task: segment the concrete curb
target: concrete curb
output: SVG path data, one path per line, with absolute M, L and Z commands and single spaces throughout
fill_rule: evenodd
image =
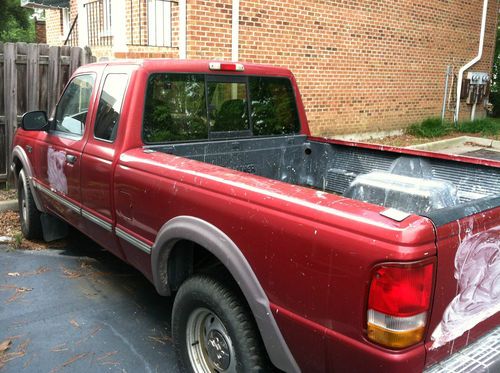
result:
M 422 144 L 410 146 L 407 148 L 414 149 L 436 151 L 445 149 L 453 147 L 462 146 L 466 143 L 470 143 L 485 147 L 500 148 L 500 141 L 488 139 L 469 136 L 461 136 L 459 137 L 443 140 Z
M 5 201 L 0 201 L 0 212 L 1 212 L 9 210 L 18 211 L 18 201 L 16 200 L 9 200 Z

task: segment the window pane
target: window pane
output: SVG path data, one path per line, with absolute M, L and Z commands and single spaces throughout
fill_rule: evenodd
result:
M 208 82 L 207 86 L 208 88 L 209 116 L 210 132 L 227 131 L 237 131 L 248 130 L 249 126 L 247 106 L 247 92 L 245 83 L 225 82 Z
M 127 84 L 127 74 L 109 74 L 106 78 L 100 98 L 99 103 L 94 130 L 94 134 L 96 138 L 113 141 L 116 137 L 123 99 Z
M 149 79 L 146 98 L 143 133 L 144 142 L 159 142 L 204 139 L 208 138 L 208 133 L 206 109 L 204 75 L 186 74 L 154 74 Z
M 172 1 L 168 0 L 148 0 L 148 45 L 153 46 L 172 46 L 172 27 L 171 23 L 172 17 Z
M 82 135 L 84 131 L 85 121 L 89 106 L 90 98 L 94 83 L 94 75 L 81 75 L 74 78 L 68 86 L 60 100 L 57 106 L 55 118 L 56 126 L 56 130 L 77 135 Z
M 296 133 L 300 131 L 300 123 L 298 117 L 293 89 L 290 80 L 284 78 L 254 77 L 250 77 L 249 81 L 251 101 L 253 135 L 276 135 Z

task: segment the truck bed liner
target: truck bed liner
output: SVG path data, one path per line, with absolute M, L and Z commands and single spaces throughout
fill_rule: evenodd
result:
M 401 175 L 445 181 L 452 184 L 456 189 L 459 205 L 454 207 L 453 219 L 468 215 L 462 207 L 473 206 L 489 207 L 488 201 L 496 200 L 500 195 L 500 169 L 481 165 L 396 153 L 309 140 L 305 135 L 262 138 L 236 139 L 202 142 L 148 146 L 149 149 L 184 157 L 301 186 L 309 187 L 340 195 L 343 195 L 357 176 L 379 171 Z

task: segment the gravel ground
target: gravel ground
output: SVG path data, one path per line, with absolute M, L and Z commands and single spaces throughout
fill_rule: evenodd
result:
M 13 189 L 4 189 L 0 190 L 0 201 L 5 201 L 15 199 L 17 199 L 17 192 Z
M 27 240 L 22 236 L 18 213 L 13 211 L 0 212 L 0 237 L 8 237 L 12 240 L 7 244 L 12 248 L 20 248 L 28 250 L 41 250 L 51 248 L 60 248 L 65 246 L 66 242 L 65 240 L 61 240 L 47 243 L 42 240 L 38 241 L 32 240 Z

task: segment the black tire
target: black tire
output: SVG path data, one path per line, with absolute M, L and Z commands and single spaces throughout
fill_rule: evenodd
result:
M 172 331 L 178 359 L 182 372 L 239 372 L 268 372 L 273 370 L 266 353 L 255 323 L 246 304 L 242 302 L 236 292 L 223 285 L 218 281 L 210 277 L 202 275 L 195 275 L 184 282 L 178 292 L 174 302 L 172 320 Z M 200 331 L 196 332 L 198 323 Z M 200 337 L 192 339 L 194 335 Z
M 23 236 L 27 239 L 40 239 L 42 236 L 42 229 L 40 217 L 40 212 L 37 208 L 25 173 L 23 169 L 19 172 L 18 181 L 18 200 L 21 229 Z

